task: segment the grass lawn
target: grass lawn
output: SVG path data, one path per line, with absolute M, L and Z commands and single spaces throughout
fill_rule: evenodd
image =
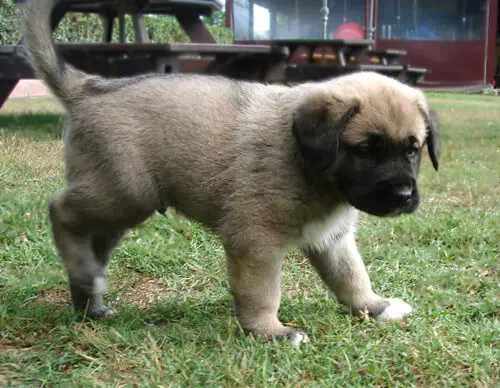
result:
M 323 386 L 496 386 L 500 385 L 499 358 L 499 300 L 500 98 L 446 94 L 431 94 L 429 98 L 442 117 L 442 155 L 439 174 L 434 172 L 426 155 L 421 171 L 422 205 L 415 214 L 395 219 L 379 219 L 363 214 L 357 233 L 375 290 L 387 296 L 403 298 L 416 309 L 406 322 L 384 324 L 348 316 L 328 292 L 305 259 L 295 250 L 287 254 L 284 267 L 280 319 L 305 329 L 312 341 L 297 351 L 283 343 L 268 343 L 237 334 L 237 323 L 231 311 L 231 299 L 225 272 L 224 252 L 216 237 L 171 210 L 164 216 L 156 215 L 128 235 L 114 256 L 108 271 L 111 291 L 107 298 L 120 312 L 111 320 L 91 322 L 75 320 L 70 307 L 65 275 L 52 241 L 47 214 L 48 197 L 63 187 L 60 134 L 62 126 L 61 110 L 52 99 L 10 100 L 0 113 L 0 385 L 159 386 L 285 386 L 296 387 Z

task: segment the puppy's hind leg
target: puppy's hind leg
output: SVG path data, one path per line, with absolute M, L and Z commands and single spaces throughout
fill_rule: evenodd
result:
M 94 252 L 98 261 L 104 266 L 107 266 L 113 249 L 117 246 L 125 233 L 123 230 L 116 230 L 118 231 L 111 232 L 99 233 L 93 236 L 92 241 Z
M 80 312 L 86 311 L 87 316 L 94 317 L 108 316 L 113 312 L 105 307 L 102 300 L 102 296 L 106 290 L 106 284 L 104 272 L 113 244 L 109 244 L 114 241 L 118 242 L 119 238 L 115 237 L 107 239 L 103 238 L 94 239 L 95 231 L 95 225 L 90 225 L 85 218 L 85 202 L 83 194 L 73 190 L 56 194 L 51 200 L 49 207 L 50 216 L 55 243 L 67 270 L 72 301 L 75 311 Z
M 101 233 L 96 234 L 92 238 L 92 245 L 95 256 L 97 260 L 103 267 L 103 272 L 107 265 L 113 250 L 119 243 L 125 232 L 120 230 L 120 231 Z M 102 296 L 106 289 L 105 277 L 94 279 L 93 293 L 91 298 L 92 304 L 94 307 L 92 314 L 99 316 L 103 315 L 108 316 L 113 314 L 113 310 L 106 308 L 103 304 Z

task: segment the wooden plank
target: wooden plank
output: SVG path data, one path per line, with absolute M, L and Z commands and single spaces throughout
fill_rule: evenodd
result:
M 389 49 L 385 50 L 381 49 L 370 49 L 365 52 L 370 55 L 374 55 L 379 56 L 377 55 L 394 56 L 402 56 L 407 55 L 407 50 Z
M 200 18 L 199 12 L 183 10 L 184 11 L 176 13 L 176 18 L 179 23 L 183 29 L 189 37 L 193 43 L 216 43 L 216 41 L 204 23 Z
M 280 48 L 264 45 L 237 45 L 227 44 L 223 45 L 213 44 L 198 44 L 182 43 L 160 44 L 151 43 L 139 44 L 132 43 L 128 44 L 113 43 L 109 44 L 105 44 L 93 43 L 89 44 L 83 43 L 61 43 L 56 45 L 59 50 L 63 53 L 78 52 L 86 54 L 120 55 L 125 54 L 133 55 L 144 54 L 161 55 L 184 54 L 198 54 L 202 55 L 219 54 L 259 54 L 266 55 L 273 54 L 287 56 L 289 51 L 285 48 Z
M 374 56 L 376 58 L 376 62 L 385 65 L 398 65 L 398 58 L 407 54 L 407 51 L 404 50 L 390 49 L 385 50 L 381 49 L 377 50 L 371 49 L 364 52 L 370 57 L 370 61 L 372 61 Z
M 13 55 L 16 51 L 16 45 L 0 45 L 0 55 Z
M 403 65 L 376 65 L 354 64 L 347 64 L 345 67 L 340 64 L 335 65 L 309 64 L 299 65 L 288 65 L 286 71 L 286 78 L 287 82 L 299 82 L 311 80 L 320 80 L 358 71 L 373 71 L 388 75 L 397 78 L 406 72 Z
M 325 40 L 321 39 L 281 39 L 277 40 L 266 40 L 266 43 L 283 46 L 298 45 L 309 46 L 319 46 L 342 47 L 346 46 L 355 47 L 368 47 L 372 45 L 373 41 L 368 40 L 340 39 L 329 39 Z M 256 41 L 253 43 L 257 43 Z
M 190 10 L 200 15 L 209 15 L 215 10 L 220 9 L 219 4 L 214 0 L 149 0 L 145 3 L 138 0 L 117 1 L 113 0 L 59 0 L 58 4 L 63 2 L 67 12 L 85 12 L 100 13 L 104 10 L 112 9 L 117 13 L 120 11 L 135 12 L 139 9 L 145 14 L 168 14 L 173 15 L 186 10 Z
M 402 65 L 386 65 L 366 64 L 361 64 L 360 67 L 362 70 L 369 71 L 393 72 L 400 72 L 404 70 L 404 66 Z

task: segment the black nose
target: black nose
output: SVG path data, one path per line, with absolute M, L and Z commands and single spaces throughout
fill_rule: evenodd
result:
M 413 188 L 414 188 L 413 184 L 399 184 L 395 186 L 393 186 L 392 193 L 394 196 L 400 200 L 404 200 L 409 199 L 412 197 L 413 193 Z
M 385 197 L 386 201 L 391 202 L 400 203 L 404 203 L 413 198 L 415 194 L 415 186 L 416 188 L 415 180 L 411 177 L 404 177 L 397 177 L 380 182 L 379 185 L 380 193 Z

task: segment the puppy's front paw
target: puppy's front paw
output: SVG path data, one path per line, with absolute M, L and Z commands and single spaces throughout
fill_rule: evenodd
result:
M 273 332 L 264 332 L 260 330 L 244 330 L 244 332 L 248 333 L 255 336 L 260 337 L 268 341 L 275 340 L 281 342 L 288 342 L 293 347 L 298 349 L 300 345 L 305 343 L 309 343 L 310 341 L 306 333 L 299 329 L 282 326 L 278 329 Z
M 307 335 L 307 334 L 300 330 L 296 329 L 290 329 L 290 331 L 284 336 L 287 340 L 293 347 L 298 348 L 301 344 L 305 343 L 309 343 L 309 339 Z
M 410 305 L 399 299 L 388 299 L 386 300 L 389 304 L 381 313 L 374 317 L 376 319 L 382 321 L 400 321 L 412 312 L 412 308 Z

